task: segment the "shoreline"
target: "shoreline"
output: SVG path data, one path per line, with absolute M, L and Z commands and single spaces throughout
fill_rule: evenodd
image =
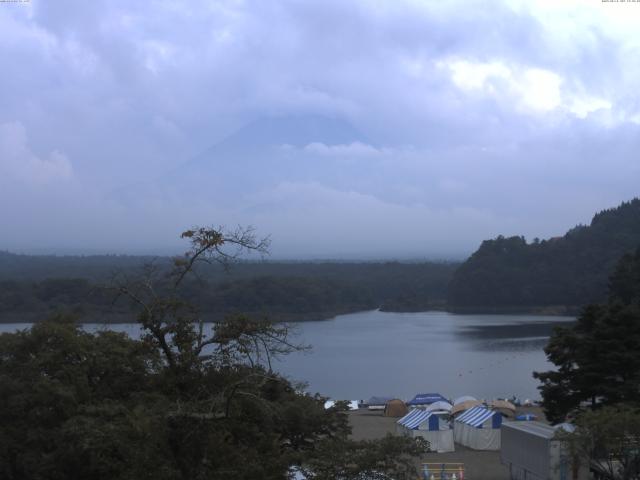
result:
M 373 309 L 340 311 L 336 312 L 312 312 L 303 314 L 291 313 L 285 313 L 269 315 L 263 312 L 235 312 L 224 314 L 202 314 L 207 318 L 203 323 L 215 323 L 226 316 L 241 315 L 258 318 L 267 318 L 272 317 L 274 323 L 301 323 L 330 321 L 339 316 L 369 312 L 394 313 L 419 313 L 442 312 L 454 315 L 525 315 L 575 317 L 580 314 L 580 308 L 576 307 L 556 306 L 558 307 L 529 307 L 525 308 L 509 307 L 477 307 L 453 308 L 435 308 L 424 310 L 392 310 L 381 307 Z M 137 323 L 134 315 L 130 313 L 115 313 L 109 314 L 100 313 L 84 315 L 80 314 L 79 323 L 84 324 L 124 324 Z M 5 314 L 0 314 L 0 324 L 32 324 L 37 323 L 58 313 L 68 313 L 52 311 L 50 312 L 32 312 Z M 88 321 L 82 321 L 83 317 L 88 318 Z

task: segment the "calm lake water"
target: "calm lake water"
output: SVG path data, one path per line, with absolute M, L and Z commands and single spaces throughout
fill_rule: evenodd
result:
M 546 361 L 543 349 L 554 326 L 570 323 L 574 318 L 527 315 L 458 315 L 442 312 L 396 313 L 370 311 L 339 316 L 329 320 L 294 324 L 297 342 L 312 345 L 312 352 L 292 354 L 278 362 L 276 368 L 293 380 L 308 382 L 310 391 L 339 399 L 366 399 L 373 395 L 387 395 L 407 399 L 419 392 L 440 392 L 447 398 L 468 394 L 481 398 L 511 397 L 538 399 L 537 384 L 531 372 L 551 369 L 552 365 Z M 138 324 L 120 324 L 107 327 L 137 337 L 140 331 Z M 0 324 L 0 331 L 11 331 L 28 326 L 24 324 Z M 85 325 L 89 331 L 106 327 L 99 325 Z

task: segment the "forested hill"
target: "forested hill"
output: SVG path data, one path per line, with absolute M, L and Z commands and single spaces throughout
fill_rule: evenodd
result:
M 201 310 L 206 317 L 212 319 L 239 312 L 285 320 L 309 320 L 329 318 L 337 314 L 379 308 L 395 311 L 419 311 L 436 307 L 443 308 L 446 302 L 446 288 L 458 264 L 431 262 L 402 263 L 398 262 L 351 263 L 347 262 L 240 262 L 232 265 L 228 272 L 219 267 L 205 266 L 199 270 L 198 281 L 185 283 L 183 294 Z M 0 252 L 0 322 L 37 321 L 56 311 L 76 311 L 84 321 L 131 321 L 129 305 L 112 302 L 114 296 L 101 287 L 107 285 L 115 272 L 124 272 L 130 279 L 140 275 L 140 267 L 151 260 L 160 268 L 168 268 L 171 263 L 168 257 L 159 258 L 127 256 L 29 256 Z
M 619 259 L 625 254 L 633 251 L 640 246 L 640 199 L 636 198 L 617 207 L 597 213 L 589 226 L 577 226 L 561 237 L 529 243 L 522 237 L 500 237 L 482 242 L 480 247 L 455 273 L 449 286 L 448 297 L 449 308 L 456 311 L 516 311 L 533 310 L 563 313 L 574 311 L 581 305 L 603 301 L 607 296 L 608 278 Z

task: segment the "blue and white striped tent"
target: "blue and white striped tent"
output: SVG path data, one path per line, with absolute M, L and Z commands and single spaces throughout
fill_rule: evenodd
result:
M 480 406 L 476 406 L 463 413 L 455 419 L 454 426 L 454 438 L 456 443 L 478 450 L 500 450 L 500 429 L 502 422 L 502 413 Z
M 420 409 L 413 409 L 406 415 L 398 420 L 397 423 L 408 429 L 416 429 L 421 426 L 422 429 L 429 430 L 439 429 L 438 425 L 439 421 L 437 416 L 432 414 L 432 412 Z
M 481 406 L 477 406 L 468 410 L 459 416 L 456 420 L 457 422 L 461 422 L 477 428 L 483 428 L 488 428 L 485 424 L 489 418 L 491 420 L 491 428 L 500 428 L 502 421 L 502 416 L 499 412 L 491 410 Z
M 450 422 L 446 416 L 438 413 L 421 409 L 413 409 L 406 415 L 397 421 L 397 430 L 402 434 L 414 437 L 421 437 L 428 441 L 432 451 L 443 452 L 449 452 L 454 451 L 453 432 Z

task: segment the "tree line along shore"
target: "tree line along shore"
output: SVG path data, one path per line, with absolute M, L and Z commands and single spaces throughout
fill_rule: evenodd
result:
M 528 313 L 558 315 L 577 315 L 582 305 L 605 301 L 607 294 L 608 278 L 620 258 L 640 246 L 640 200 L 634 199 L 615 208 L 596 213 L 589 225 L 578 225 L 560 237 L 527 242 L 523 237 L 499 237 L 484 242 L 466 261 L 382 261 L 378 262 L 240 261 L 229 271 L 218 265 L 199 266 L 198 275 L 183 285 L 183 295 L 213 321 L 241 312 L 269 316 L 275 320 L 290 321 L 321 320 L 340 314 L 374 309 L 401 312 L 445 310 L 457 313 Z M 46 312 L 57 311 L 73 312 L 88 321 L 95 319 L 105 323 L 126 321 L 129 304 L 114 301 L 107 288 L 115 274 L 136 275 L 152 264 L 157 269 L 170 269 L 171 258 L 165 257 L 106 255 L 84 256 L 31 256 L 0 252 L 0 322 L 29 322 Z

